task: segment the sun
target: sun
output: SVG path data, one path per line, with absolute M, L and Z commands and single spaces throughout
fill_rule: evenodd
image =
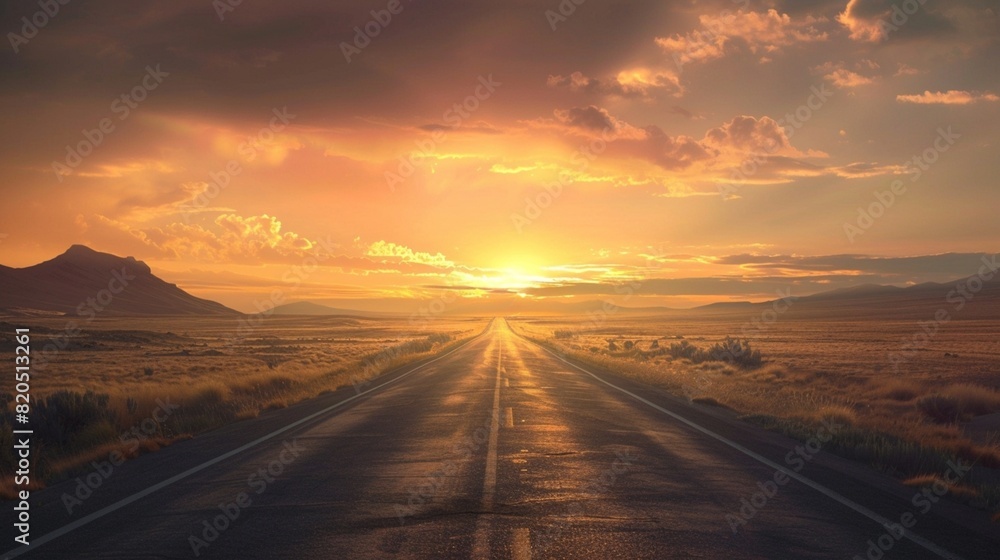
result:
M 482 276 L 481 283 L 486 288 L 496 290 L 504 290 L 515 293 L 523 297 L 527 296 L 525 292 L 530 289 L 538 287 L 548 283 L 550 279 L 542 275 L 531 272 L 519 266 L 510 266 L 496 269 Z

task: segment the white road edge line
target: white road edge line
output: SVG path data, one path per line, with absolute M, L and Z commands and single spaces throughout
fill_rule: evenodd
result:
M 545 347 L 534 343 L 560 361 L 592 377 L 598 381 L 631 397 L 657 410 L 670 416 L 696 430 L 719 441 L 769 467 L 781 472 L 879 524 L 883 528 L 893 522 L 863 506 L 801 475 L 797 472 L 788 469 L 730 440 L 648 400 L 601 378 L 587 370 L 567 360 Z M 964 560 L 960 557 L 917 535 L 906 528 L 902 528 L 904 537 L 931 552 L 947 560 Z
M 99 510 L 62 527 L 37 539 L 33 539 L 29 545 L 13 549 L 4 554 L 4 560 L 19 556 L 43 545 L 104 516 L 216 464 L 230 458 L 318 417 L 328 413 L 365 395 L 406 378 L 415 372 L 452 354 L 463 348 L 487 332 L 483 332 L 448 352 L 414 368 L 390 380 L 372 388 L 354 395 L 344 400 L 296 421 L 244 445 L 154 485 L 142 491 Z

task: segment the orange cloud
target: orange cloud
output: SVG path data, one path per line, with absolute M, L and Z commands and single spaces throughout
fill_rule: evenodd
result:
M 975 103 L 983 101 L 990 102 L 1000 101 L 1000 97 L 995 94 L 987 92 L 983 92 L 955 90 L 950 90 L 946 92 L 932 92 L 928 90 L 921 94 L 907 95 L 897 95 L 896 100 L 902 103 L 964 105 Z
M 673 72 L 663 69 L 657 70 L 641 67 L 620 71 L 615 77 L 607 79 L 601 79 L 589 77 L 578 71 L 567 76 L 559 75 L 550 75 L 547 80 L 547 86 L 552 87 L 564 87 L 574 92 L 588 93 L 611 97 L 634 98 L 647 98 L 658 92 L 665 92 L 675 96 L 680 96 L 683 92 L 678 76 Z
M 926 0 L 909 0 L 904 2 L 897 0 L 850 0 L 843 11 L 836 18 L 849 32 L 850 38 L 857 41 L 875 43 L 884 41 L 892 34 L 898 34 L 912 39 L 918 37 L 935 40 L 956 30 L 956 21 L 955 14 L 964 10 L 960 2 L 934 3 L 933 9 L 924 9 Z
M 793 147 L 790 142 L 784 127 L 777 121 L 769 117 L 738 116 L 720 126 L 709 130 L 705 136 L 705 142 L 724 151 L 734 152 L 740 157 L 748 153 L 767 154 L 778 156 L 795 157 L 812 157 L 825 155 L 818 152 L 809 151 L 803 152 Z
M 815 25 L 825 20 L 811 17 L 795 20 L 770 8 L 766 13 L 750 12 L 724 12 L 716 16 L 703 15 L 698 18 L 703 29 L 671 37 L 657 38 L 656 43 L 673 57 L 678 66 L 693 62 L 701 62 L 721 58 L 727 54 L 727 45 L 734 40 L 741 40 L 753 53 L 764 52 L 773 52 L 797 43 L 823 41 L 828 40 L 828 34 L 817 29 Z
M 419 263 L 441 268 L 454 268 L 455 264 L 447 259 L 444 255 L 439 252 L 434 254 L 423 252 L 417 252 L 405 246 L 381 240 L 370 245 L 366 252 L 366 256 L 388 258 L 410 263 Z
M 255 255 L 262 249 L 271 249 L 283 254 L 297 253 L 303 251 L 307 251 L 313 247 L 313 242 L 293 232 L 282 232 L 282 223 L 276 218 L 266 214 L 258 216 L 243 217 L 236 214 L 225 214 L 215 218 L 215 223 L 221 227 L 228 234 L 231 239 L 238 240 L 243 250 Z
M 235 214 L 224 214 L 217 217 L 210 227 L 174 222 L 161 227 L 139 228 L 102 215 L 97 215 L 88 220 L 81 216 L 77 218 L 77 228 L 101 246 L 126 247 L 131 254 L 153 254 L 167 258 L 217 262 L 260 262 L 277 261 L 303 257 L 328 243 L 308 239 L 294 232 L 282 231 L 282 224 L 277 218 L 266 214 L 246 217 Z
M 859 41 L 876 42 L 884 40 L 888 35 L 888 29 L 884 23 L 884 18 L 890 15 L 891 11 L 887 9 L 873 14 L 865 13 L 865 2 L 861 0 L 850 0 L 842 13 L 837 16 L 837 21 L 849 30 L 851 38 Z
M 832 83 L 835 87 L 842 88 L 852 88 L 873 83 L 873 79 L 843 68 L 838 68 L 824 75 L 824 79 Z

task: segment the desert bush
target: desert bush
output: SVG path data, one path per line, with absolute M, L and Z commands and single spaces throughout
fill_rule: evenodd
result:
M 364 370 L 379 370 L 403 356 L 428 352 L 432 350 L 436 344 L 445 344 L 453 339 L 450 335 L 443 333 L 433 333 L 422 339 L 411 340 L 392 346 L 388 346 L 377 352 L 364 356 L 361 361 Z
M 698 347 L 684 340 L 678 343 L 672 343 L 666 353 L 676 359 L 686 359 L 694 363 L 699 363 L 712 361 L 721 362 L 727 362 L 743 368 L 755 368 L 761 366 L 763 361 L 760 351 L 752 349 L 749 341 L 728 337 L 724 340 L 714 344 L 706 350 Z
M 669 347 L 667 353 L 672 357 L 678 359 L 688 359 L 693 362 L 702 361 L 695 358 L 699 355 L 700 349 L 685 340 L 679 343 L 672 343 Z
M 451 336 L 445 333 L 434 333 L 427 336 L 427 342 L 432 345 L 437 344 L 444 344 L 452 340 Z
M 972 384 L 958 384 L 947 387 L 938 393 L 920 398 L 916 403 L 917 409 L 936 422 L 947 423 L 967 420 L 980 415 L 989 414 L 1000 411 L 1000 393 L 985 387 Z
M 941 423 L 949 423 L 958 421 L 962 417 L 962 412 L 957 401 L 955 399 L 939 394 L 934 394 L 923 397 L 916 401 L 916 405 L 919 410 L 934 421 Z
M 82 393 L 66 390 L 57 392 L 37 401 L 31 415 L 35 438 L 40 442 L 57 447 L 71 447 L 74 439 L 87 428 L 105 422 L 112 425 L 117 423 L 117 413 L 108 407 L 110 396 L 103 393 L 99 394 L 92 391 Z
M 698 404 L 723 408 L 729 408 L 723 404 L 714 397 L 704 396 L 699 396 L 691 399 L 691 402 Z
M 828 420 L 838 424 L 850 426 L 856 424 L 858 419 L 854 409 L 847 406 L 823 406 L 817 412 L 815 416 L 818 421 Z
M 963 413 L 972 416 L 989 414 L 1000 411 L 1000 393 L 986 387 L 968 383 L 962 383 L 949 386 L 943 390 L 942 394 L 954 400 Z
M 554 331 L 554 337 L 557 339 L 568 339 L 573 337 L 575 333 L 571 330 L 562 329 L 558 329 Z
M 889 381 L 884 382 L 881 387 L 876 390 L 874 394 L 893 400 L 903 402 L 911 401 L 919 395 L 920 391 L 915 387 L 913 381 L 906 381 L 898 379 L 894 379 Z
M 225 402 L 230 392 L 230 388 L 222 383 L 209 383 L 200 387 L 194 395 L 189 400 L 186 404 L 191 407 L 198 408 L 218 405 Z
M 749 368 L 759 367 L 763 362 L 761 354 L 759 350 L 752 350 L 749 340 L 742 340 L 730 337 L 726 337 L 723 341 L 715 344 L 709 348 L 708 352 L 711 357 L 712 361 L 721 361 L 730 362 L 740 367 Z

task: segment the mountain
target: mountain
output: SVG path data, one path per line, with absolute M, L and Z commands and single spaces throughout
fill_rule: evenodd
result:
M 757 304 L 747 301 L 736 301 L 732 302 L 718 302 L 704 305 L 693 308 L 693 311 L 709 313 L 720 313 L 733 312 L 747 310 L 752 310 Z
M 803 296 L 788 298 L 780 307 L 788 317 L 819 319 L 850 318 L 864 319 L 873 318 L 885 320 L 931 320 L 939 313 L 947 313 L 948 319 L 995 319 L 1000 316 L 1000 272 L 986 282 L 976 275 L 946 283 L 929 282 L 906 287 L 886 285 L 866 284 Z M 780 308 L 775 305 L 778 300 L 751 304 L 737 303 L 728 308 L 728 304 L 715 304 L 691 310 L 697 312 L 707 311 L 752 314 Z
M 865 284 L 808 295 L 754 303 L 745 301 L 717 302 L 689 309 L 678 309 L 659 307 L 642 308 L 622 306 L 615 309 L 615 314 L 627 313 L 742 321 L 780 310 L 782 317 L 816 320 L 837 319 L 909 320 L 930 321 L 941 313 L 947 313 L 947 319 L 994 320 L 1000 316 L 1000 272 L 988 280 L 974 276 L 943 283 L 929 282 L 906 287 L 874 284 Z M 589 301 L 546 306 L 544 312 L 577 314 L 601 310 L 601 302 Z
M 794 299 L 815 302 L 825 301 L 872 300 L 882 300 L 896 296 L 908 289 L 890 285 L 883 285 L 867 283 L 860 285 L 836 289 Z
M 351 309 L 335 308 L 307 301 L 301 301 L 277 306 L 272 309 L 271 314 L 278 315 L 297 315 L 320 316 L 330 315 L 349 316 L 372 318 L 395 316 L 396 314 L 365 311 Z
M 238 312 L 215 302 L 195 297 L 177 287 L 156 277 L 146 264 L 131 257 L 122 258 L 111 254 L 98 252 L 81 245 L 75 245 L 61 255 L 36 265 L 19 269 L 0 266 L 0 309 L 9 313 L 57 313 L 75 316 L 92 317 L 98 315 L 201 315 L 238 314 Z

